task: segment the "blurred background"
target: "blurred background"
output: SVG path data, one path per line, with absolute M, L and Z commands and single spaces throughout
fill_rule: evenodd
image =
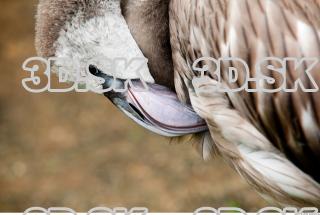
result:
M 25 59 L 35 55 L 34 44 L 34 20 L 37 1 L 31 0 L 1 0 L 0 27 L 0 62 L 1 68 L 0 81 L 0 211 L 6 212 L 23 211 L 32 206 L 40 206 L 46 208 L 56 206 L 68 207 L 83 213 L 96 206 L 116 207 L 121 206 L 129 208 L 136 206 L 147 207 L 153 212 L 190 212 L 202 206 L 209 206 L 213 207 L 230 206 L 240 207 L 248 211 L 254 211 L 268 204 L 219 158 L 208 162 L 203 161 L 189 144 L 170 144 L 169 140 L 153 134 L 139 127 L 124 116 L 103 97 L 92 93 L 74 93 L 54 94 L 50 93 L 32 94 L 22 88 L 21 80 L 28 75 L 22 71 L 21 66 Z

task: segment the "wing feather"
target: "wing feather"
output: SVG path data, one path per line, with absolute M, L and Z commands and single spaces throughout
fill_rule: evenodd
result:
M 191 66 L 194 61 L 200 57 L 209 56 L 217 59 L 221 57 L 237 57 L 243 59 L 249 66 L 251 77 L 256 77 L 257 73 L 255 65 L 264 57 L 276 57 L 280 58 L 293 57 L 297 58 L 310 57 L 320 57 L 320 0 L 310 0 L 306 1 L 294 0 L 191 0 L 187 3 L 183 0 L 172 0 L 170 8 L 170 20 L 171 40 L 174 64 L 176 89 L 180 99 L 186 102 L 190 100 L 188 91 L 185 85 L 186 80 L 191 80 L 194 76 Z M 320 173 L 318 169 L 320 162 L 320 93 L 306 93 L 299 90 L 292 93 L 281 92 L 275 93 L 251 93 L 245 92 L 231 93 L 227 95 L 232 107 L 236 110 L 292 161 L 297 166 L 320 183 Z M 304 71 L 309 66 L 307 62 L 297 69 L 290 62 L 287 66 L 287 83 L 290 87 L 299 77 L 305 84 L 312 86 Z M 271 89 L 277 88 L 281 82 L 281 77 L 262 67 L 262 72 L 276 79 L 276 83 L 267 85 Z M 320 87 L 320 62 L 311 72 L 316 82 Z M 237 62 L 223 65 L 225 70 L 230 65 L 240 70 L 244 68 Z M 237 83 L 239 86 L 243 83 L 244 77 L 240 76 Z M 269 61 L 275 68 L 280 66 L 278 62 Z M 250 87 L 254 88 L 257 83 L 250 83 Z M 227 82 L 227 75 L 222 75 L 223 79 Z

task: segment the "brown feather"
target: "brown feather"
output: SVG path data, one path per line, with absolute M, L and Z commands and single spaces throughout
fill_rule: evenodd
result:
M 320 0 L 305 1 L 293 0 L 276 0 L 272 1 L 262 0 L 192 0 L 187 3 L 182 0 L 172 0 L 170 8 L 170 20 L 171 40 L 174 64 L 176 89 L 179 96 L 183 101 L 189 101 L 189 92 L 183 84 L 195 76 L 190 66 L 198 58 L 209 55 L 217 59 L 221 57 L 237 57 L 245 60 L 249 65 L 251 77 L 255 77 L 256 73 L 254 65 L 263 57 L 316 57 L 320 56 Z M 228 98 L 232 107 L 266 137 L 296 165 L 320 183 L 320 178 L 318 167 L 320 163 L 320 123 L 319 119 L 320 103 L 320 93 L 305 93 L 301 91 L 293 93 L 287 93 L 283 92 L 271 94 L 261 93 L 249 93 L 245 92 L 228 94 Z M 291 65 L 288 69 L 288 84 L 292 84 L 294 80 L 304 75 L 303 71 L 295 71 Z M 319 65 L 313 72 L 315 80 L 320 84 Z M 281 82 L 280 77 L 274 76 L 276 83 L 267 87 L 274 88 Z M 302 23 L 309 34 L 302 36 L 302 30 L 298 23 Z M 236 68 L 242 69 L 235 61 L 230 64 Z M 268 70 L 262 69 L 265 74 L 271 75 Z M 259 179 L 247 178 L 251 182 Z M 237 164 L 237 160 L 232 160 L 232 164 Z M 276 62 L 270 62 L 276 66 L 278 66 Z M 219 145 L 215 135 L 214 140 Z M 212 117 L 208 114 L 203 117 Z M 306 122 L 313 123 L 308 126 Z M 222 77 L 227 81 L 227 76 Z M 242 171 L 247 171 L 243 167 Z

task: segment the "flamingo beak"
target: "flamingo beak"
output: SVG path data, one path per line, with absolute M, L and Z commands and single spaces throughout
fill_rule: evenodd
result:
M 113 90 L 103 93 L 106 97 L 124 113 L 130 118 L 140 125 L 149 130 L 160 135 L 170 137 L 182 136 L 187 134 L 198 133 L 207 130 L 207 126 L 204 120 L 197 115 L 191 107 L 180 102 L 175 92 L 163 86 L 155 84 L 147 84 L 147 89 L 140 80 L 131 80 L 133 87 L 129 85 L 127 90 L 123 92 L 117 92 Z M 92 75 L 104 79 L 104 83 L 102 85 L 103 89 L 109 89 L 112 85 L 114 89 L 122 89 L 125 85 L 125 80 L 120 79 L 116 79 L 111 76 L 107 75 L 95 67 L 91 67 L 89 70 Z

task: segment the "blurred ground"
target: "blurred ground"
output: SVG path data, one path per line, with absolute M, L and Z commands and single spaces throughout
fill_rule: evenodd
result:
M 148 132 L 131 122 L 101 96 L 93 94 L 68 93 L 64 94 L 32 94 L 25 91 L 20 84 L 24 74 L 21 69 L 22 62 L 27 58 L 35 55 L 34 46 L 34 19 L 36 0 L 1 0 L 0 27 L 0 62 L 1 68 L 0 81 L 0 211 L 22 211 L 31 206 L 49 207 L 54 206 L 63 206 L 72 208 L 78 211 L 86 211 L 95 206 L 115 207 L 120 206 L 126 207 L 141 206 L 147 207 L 152 211 L 190 212 L 202 206 L 220 207 L 225 206 L 237 206 L 252 211 L 267 205 L 264 201 L 226 165 L 219 159 L 209 162 L 204 162 L 189 145 L 170 145 L 168 140 Z

